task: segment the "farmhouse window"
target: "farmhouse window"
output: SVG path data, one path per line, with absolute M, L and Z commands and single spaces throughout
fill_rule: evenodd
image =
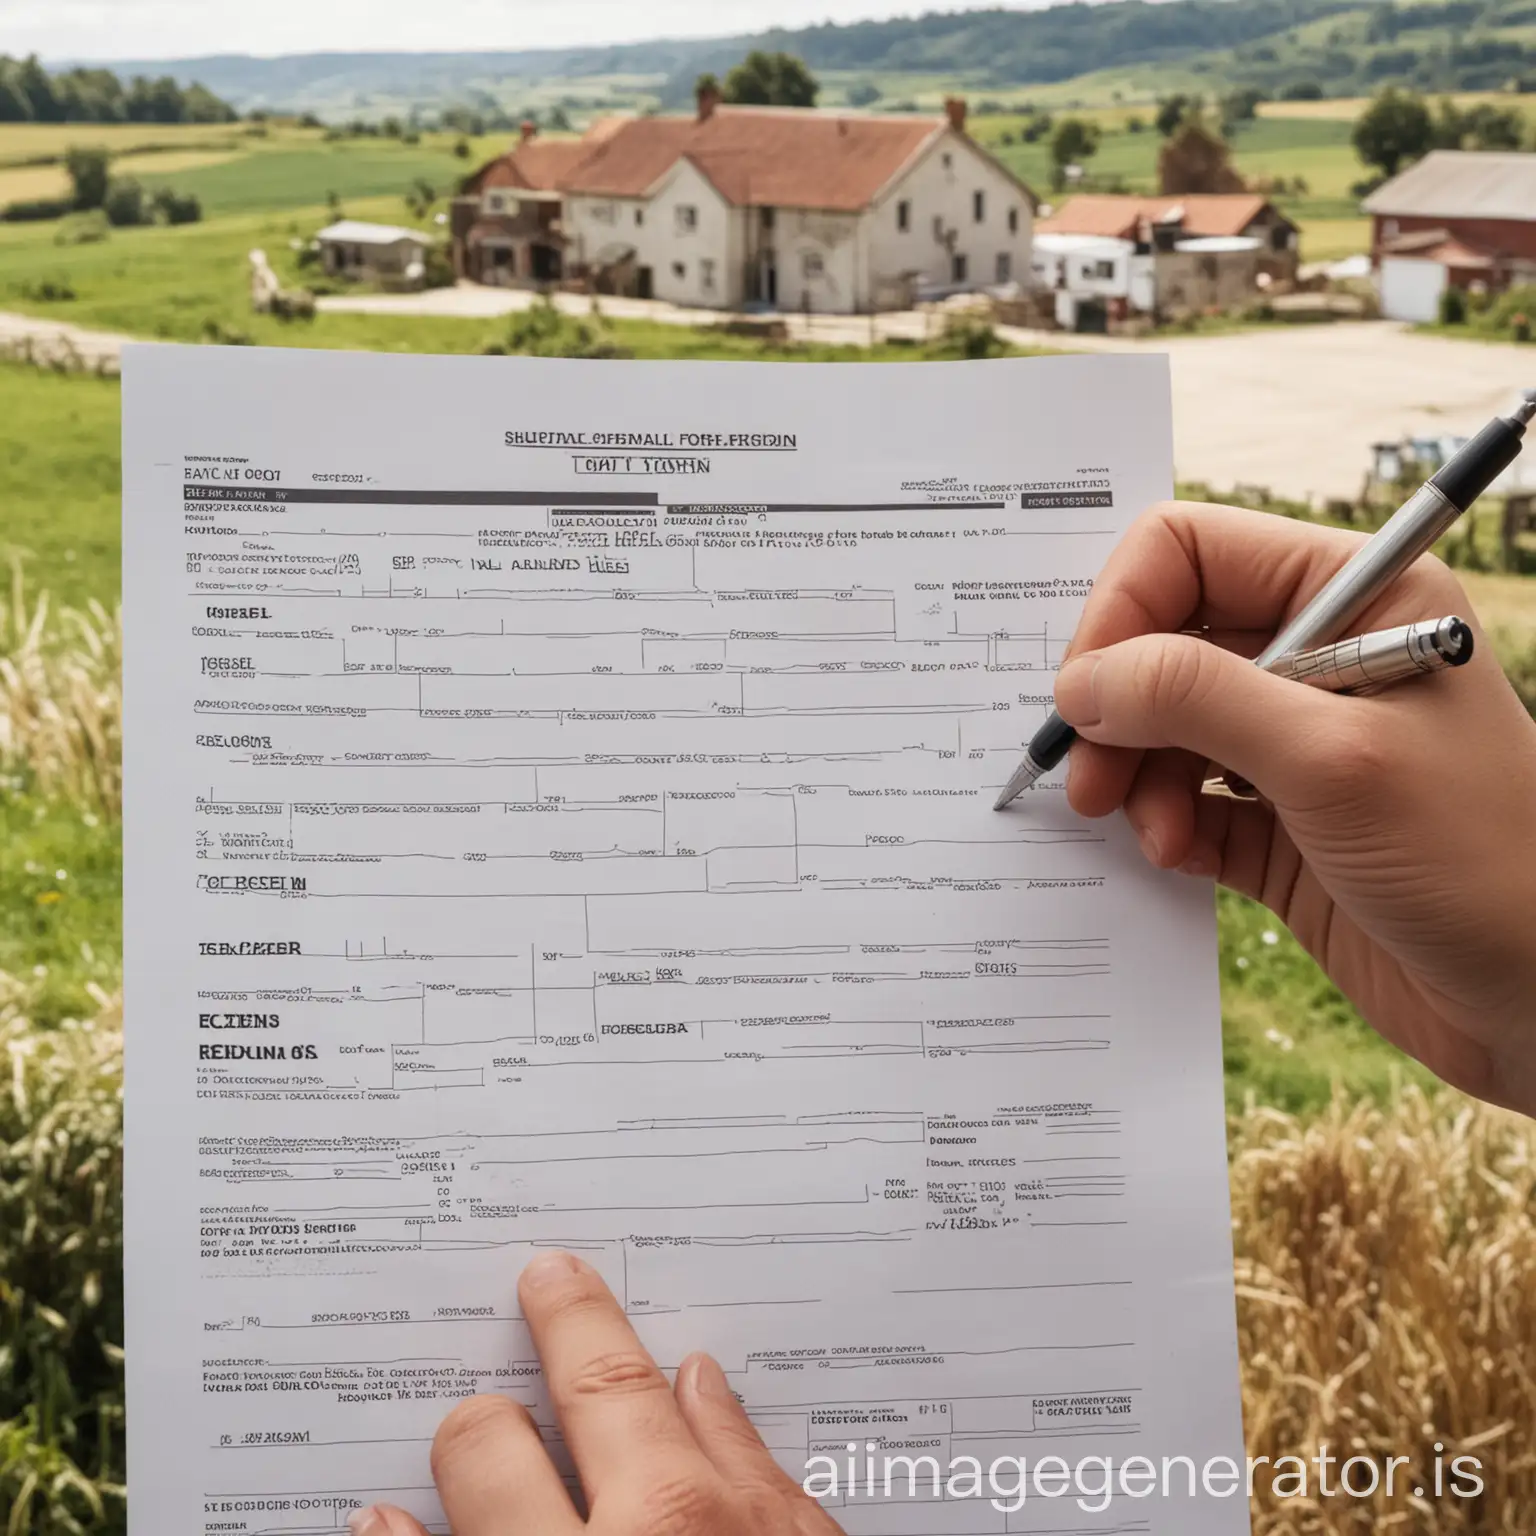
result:
M 695 205 L 678 205 L 675 210 L 676 220 L 676 229 L 679 234 L 689 234 L 695 232 L 698 227 L 698 211 Z
M 1011 252 L 999 252 L 996 258 L 996 282 L 1005 283 L 1011 280 L 1012 275 Z
M 973 193 L 973 216 L 974 222 L 980 223 L 985 221 L 985 191 L 976 189 Z
M 802 260 L 802 275 L 807 280 L 816 280 L 821 278 L 824 274 L 825 269 L 823 255 L 818 252 L 813 251 L 804 253 Z
M 714 260 L 706 258 L 700 261 L 700 275 L 701 285 L 704 291 L 712 293 L 715 288 L 715 276 L 716 264 Z
M 896 203 L 896 219 L 898 232 L 907 232 L 911 225 L 911 205 L 909 200 L 902 199 Z
M 957 284 L 966 282 L 968 278 L 968 257 L 964 254 L 957 253 L 952 256 L 952 281 Z
M 1018 208 L 1014 207 L 1009 209 L 1008 216 L 1008 228 L 1010 233 L 1014 234 L 1018 233 L 1019 227 L 1019 213 Z

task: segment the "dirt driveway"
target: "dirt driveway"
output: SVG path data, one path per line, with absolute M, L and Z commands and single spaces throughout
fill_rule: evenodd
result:
M 1170 338 L 1147 342 L 1009 330 L 1001 332 L 1017 344 L 1096 352 L 1166 352 L 1172 365 L 1177 471 L 1181 479 L 1203 481 L 1219 492 L 1243 484 L 1299 499 L 1354 498 L 1362 486 L 1372 443 L 1414 435 L 1471 434 L 1524 388 L 1536 388 L 1536 349 L 1415 335 L 1391 322 L 1346 323 L 1252 330 L 1227 336 Z M 320 300 L 325 310 L 477 316 L 500 315 L 533 302 L 527 293 L 462 286 L 420 295 L 339 297 Z M 653 302 L 604 299 L 603 309 L 611 315 L 709 325 L 722 318 L 714 312 L 677 310 Z M 866 345 L 872 336 L 869 317 L 813 316 L 809 333 L 815 340 Z M 933 321 L 914 313 L 878 316 L 878 335 L 922 337 Z M 561 306 L 584 313 L 590 301 L 562 295 Z M 807 322 L 799 315 L 786 317 L 797 336 Z
M 1416 335 L 1389 323 L 1375 322 L 1259 330 L 1227 336 L 1165 339 L 1150 346 L 1171 356 L 1177 468 L 1180 478 L 1203 481 L 1219 491 L 1239 485 L 1262 486 L 1291 497 L 1352 497 L 1360 491 L 1372 443 L 1405 435 L 1473 434 L 1528 388 L 1536 388 L 1536 349 Z M 1149 345 L 1074 337 L 1084 350 L 1137 351 Z

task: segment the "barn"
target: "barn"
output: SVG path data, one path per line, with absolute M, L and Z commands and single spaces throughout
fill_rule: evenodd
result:
M 1419 323 L 1436 320 L 1446 287 L 1498 292 L 1514 285 L 1536 282 L 1536 154 L 1435 151 L 1367 197 L 1363 207 L 1373 220 L 1372 257 L 1379 281 L 1383 313 L 1390 318 Z

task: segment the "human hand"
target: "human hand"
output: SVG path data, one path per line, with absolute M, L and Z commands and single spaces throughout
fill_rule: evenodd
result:
M 1265 904 L 1283 921 L 1377 1030 L 1447 1082 L 1482 1098 L 1536 1115 L 1536 731 L 1479 630 L 1471 664 L 1367 698 L 1334 696 L 1260 672 L 1249 661 L 1359 547 L 1361 536 L 1231 508 L 1175 503 L 1150 510 L 1133 526 L 1096 585 L 1056 685 L 1057 710 L 1082 736 L 1071 757 L 1068 798 L 1079 813 L 1098 818 L 1122 807 L 1154 865 L 1212 878 Z M 1456 613 L 1474 623 L 1462 586 L 1441 562 L 1419 561 L 1357 623 L 1359 633 Z M 1208 760 L 1252 782 L 1266 803 L 1243 804 L 1200 794 Z M 1171 632 L 1208 626 L 1210 641 Z
M 502 1396 L 473 1397 L 455 1408 L 437 1432 L 432 1451 L 433 1473 L 453 1536 L 568 1536 L 586 1530 L 609 1536 L 839 1536 L 839 1528 L 774 1460 L 713 1360 L 697 1353 L 682 1363 L 673 1389 L 642 1345 L 616 1301 L 594 1269 L 566 1253 L 547 1253 L 528 1266 L 519 1282 L 519 1299 L 544 1369 L 549 1394 L 579 1475 L 589 1514 L 580 1516 L 526 1409 Z M 355 1513 L 348 1522 L 354 1536 L 427 1536 L 421 1524 L 400 1509 L 381 1506 Z

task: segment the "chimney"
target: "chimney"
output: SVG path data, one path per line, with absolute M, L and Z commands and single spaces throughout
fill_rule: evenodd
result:
M 968 109 L 966 99 L 957 97 L 945 98 L 944 109 L 950 126 L 956 133 L 965 134 Z
M 526 144 L 536 136 L 538 130 L 536 122 L 529 117 L 520 123 L 520 142 Z
M 697 103 L 697 120 L 702 123 L 711 118 L 722 99 L 721 88 L 712 80 L 705 80 L 699 84 L 696 95 Z

